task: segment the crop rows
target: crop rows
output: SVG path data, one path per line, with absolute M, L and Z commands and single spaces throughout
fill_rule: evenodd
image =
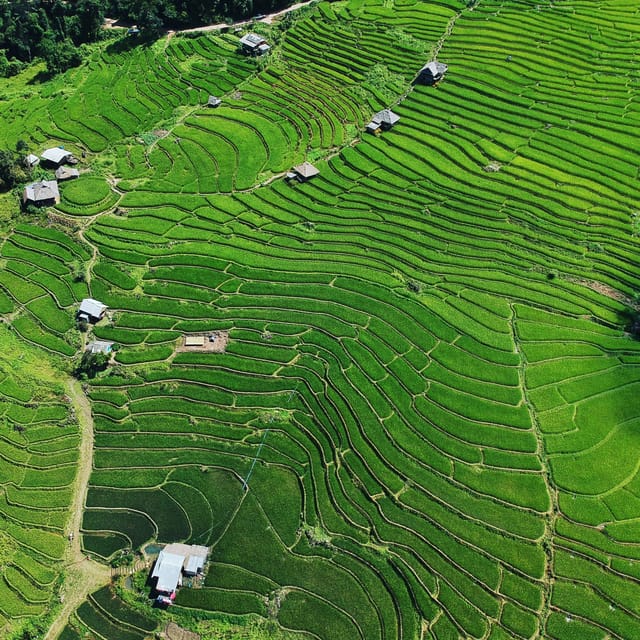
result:
M 104 638 L 111 640 L 143 640 L 149 637 L 157 626 L 157 620 L 151 615 L 143 615 L 119 598 L 112 586 L 106 586 L 88 596 L 86 601 L 76 611 L 72 620 L 63 631 L 60 637 L 63 640 L 75 640 L 85 636 L 88 631 L 93 637 Z
M 179 216 L 162 213 L 163 196 L 125 196 L 130 213 L 124 227 L 144 216 L 124 242 L 119 221 L 103 218 L 89 233 L 107 255 L 146 266 L 143 303 L 108 284 L 100 293 L 123 313 L 103 335 L 142 346 L 158 332 L 231 329 L 231 342 L 225 355 L 180 354 L 154 372 L 114 371 L 93 394 L 98 432 L 88 518 L 99 512 L 106 495 L 111 506 L 135 505 L 142 490 L 150 505 L 179 480 L 201 490 L 213 514 L 234 513 L 241 499 L 241 485 L 260 450 L 247 495 L 227 530 L 215 515 L 209 535 L 215 565 L 204 590 L 181 592 L 178 604 L 233 613 L 265 613 L 265 601 L 288 589 L 277 616 L 284 626 L 303 628 L 324 637 L 413 637 L 419 616 L 430 621 L 432 637 L 481 636 L 493 627 L 515 637 L 529 637 L 542 630 L 559 640 L 590 624 L 619 636 L 624 625 L 634 625 L 634 573 L 622 568 L 635 525 L 597 510 L 598 499 L 574 495 L 594 482 L 596 495 L 634 481 L 633 447 L 628 443 L 637 414 L 633 344 L 616 329 L 596 330 L 590 341 L 608 351 L 616 344 L 629 363 L 576 362 L 575 374 L 553 358 L 553 329 L 583 315 L 614 325 L 620 322 L 621 304 L 584 284 L 593 280 L 629 293 L 637 286 L 635 244 L 623 224 L 632 200 L 626 166 L 607 163 L 596 173 L 586 106 L 567 128 L 565 114 L 532 99 L 529 76 L 485 48 L 516 18 L 506 11 L 486 26 L 491 4 L 462 16 L 443 52 L 454 71 L 438 89 L 419 87 L 396 109 L 402 119 L 393 131 L 367 140 L 323 165 L 321 179 L 293 188 L 281 182 L 253 192 L 182 208 Z M 332 37 L 354 52 L 351 24 L 336 30 L 317 16 L 299 23 L 285 38 L 282 51 L 295 62 L 310 54 L 300 42 L 322 41 L 324 54 L 313 61 L 330 78 L 361 78 L 373 61 L 367 58 L 364 27 L 359 55 L 335 55 Z M 292 102 L 281 95 L 293 76 L 269 70 L 248 83 L 236 110 L 259 95 L 261 115 Z M 193 541 L 197 510 L 186 496 L 178 508 L 163 500 L 175 527 L 187 517 L 183 535 Z M 147 517 L 160 539 L 169 536 L 154 508 L 129 507 L 116 534 L 133 529 L 126 519 Z M 579 401 L 585 411 L 572 446 L 559 427 Z M 625 406 L 616 434 L 598 445 L 613 406 Z M 525 12 L 529 40 L 553 25 Z M 549 372 L 570 377 L 563 392 L 555 381 L 535 382 Z M 513 44 L 531 56 L 531 70 L 549 53 Z M 557 508 L 548 490 L 546 466 L 560 490 Z M 613 474 L 610 461 L 621 446 L 629 453 Z M 322 128 L 304 135 L 315 145 L 323 145 Z M 289 485 L 274 505 L 268 487 Z M 229 487 L 212 502 L 209 482 Z M 555 310 L 543 324 L 530 308 Z M 528 350 L 536 349 L 547 367 L 534 365 Z M 554 547 L 545 554 L 540 542 L 551 535 Z M 552 592 L 544 582 L 549 571 L 557 577 Z M 384 62 L 396 73 L 403 68 L 391 57 Z M 492 71 L 483 77 L 475 67 L 479 60 Z M 607 527 L 600 540 L 588 527 Z M 604 601 L 619 613 L 600 614 Z M 557 74 L 577 72 L 568 63 Z M 330 591 L 322 575 L 331 570 Z M 597 458 L 597 478 L 588 473 Z M 574 164 L 563 160 L 571 147 Z M 542 517 L 552 509 L 551 526 Z M 493 161 L 500 171 L 485 171 Z
M 0 545 L 3 567 L 0 583 L 0 625 L 5 629 L 18 625 L 23 618 L 45 614 L 49 609 L 60 573 L 60 563 L 65 547 L 64 528 L 67 520 L 78 453 L 78 434 L 58 382 L 50 372 L 50 364 L 35 350 L 22 344 L 6 328 L 2 328 L 0 339 L 3 354 L 0 360 L 0 409 L 2 425 L 0 432 L 0 456 L 2 460 L 0 508 Z M 33 375 L 34 367 L 38 369 L 39 377 L 36 385 Z
M 78 301 L 87 296 L 88 289 L 83 277 L 78 277 L 89 254 L 85 248 L 72 240 L 65 233 L 52 229 L 23 224 L 19 224 L 4 242 L 0 251 L 4 263 L 0 278 L 0 287 L 7 302 L 6 312 L 12 311 L 16 313 L 12 322 L 12 328 L 27 341 L 38 345 L 53 353 L 69 356 L 75 354 L 74 337 L 70 332 L 73 326 L 73 317 Z
M 352 1 L 342 6 L 323 4 L 298 20 L 279 42 L 274 63 L 251 77 L 252 63 L 234 57 L 229 37 L 173 38 L 156 64 L 168 105 L 176 106 L 171 82 L 188 77 L 201 105 L 203 92 L 230 93 L 218 110 L 197 109 L 148 151 L 149 170 L 133 145 L 119 148 L 123 215 L 102 214 L 83 234 L 101 256 L 92 269 L 91 292 L 116 311 L 114 324 L 95 328 L 96 336 L 123 344 L 114 367 L 89 387 L 96 427 L 94 464 L 83 523 L 83 547 L 102 558 L 153 539 L 212 545 L 211 568 L 203 589 L 181 589 L 176 607 L 273 616 L 284 626 L 323 638 L 504 637 L 634 637 L 640 633 L 637 450 L 639 345 L 623 332 L 625 300 L 638 290 L 638 241 L 631 231 L 638 157 L 626 123 L 635 122 L 632 37 L 638 19 L 628 8 L 605 1 L 551 6 L 485 0 L 461 12 L 439 55 L 451 68 L 439 87 L 416 86 L 395 110 L 402 118 L 393 130 L 367 138 L 318 165 L 322 174 L 309 183 L 249 187 L 301 158 L 303 149 L 339 148 L 372 111 L 392 103 L 423 63 L 459 6 Z M 22 309 L 13 326 L 23 335 L 62 339 L 65 301 L 47 296 L 37 277 L 70 277 L 49 250 L 25 241 L 37 232 L 20 227 L 3 246 L 5 304 Z M 229 330 L 231 339 L 224 354 L 174 351 L 183 333 Z M 113 131 L 100 130 L 113 144 L 135 131 L 123 116 Z M 141 53 L 118 52 L 117 63 L 134 77 Z M 77 615 L 91 627 L 96 605 L 90 600 Z M 67 282 L 76 300 L 80 284 Z M 140 86 L 140 101 L 154 82 Z

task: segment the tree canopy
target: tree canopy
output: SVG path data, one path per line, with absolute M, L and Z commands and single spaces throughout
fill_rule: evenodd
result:
M 6 77 L 17 74 L 25 64 L 39 58 L 45 60 L 49 73 L 58 73 L 81 63 L 82 55 L 79 45 L 99 40 L 102 36 L 105 16 L 121 19 L 138 26 L 143 38 L 155 38 L 166 28 L 181 28 L 229 19 L 238 19 L 273 11 L 290 4 L 290 0 L 69 0 L 0 0 L 0 76 Z

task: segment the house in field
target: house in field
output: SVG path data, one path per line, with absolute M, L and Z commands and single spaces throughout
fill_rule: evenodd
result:
M 286 178 L 287 180 L 296 179 L 300 182 L 305 182 L 309 180 L 319 174 L 320 172 L 316 167 L 308 162 L 306 161 L 301 164 L 294 167 L 291 172 L 287 173 Z
M 384 109 L 373 116 L 370 122 L 366 125 L 366 130 L 371 133 L 377 133 L 391 129 L 400 120 L 400 116 L 399 116 L 389 109 Z
M 94 354 L 103 354 L 108 355 L 112 353 L 114 343 L 112 342 L 97 340 L 88 343 L 86 349 L 89 353 Z
M 433 60 L 426 64 L 420 71 L 418 75 L 417 81 L 423 84 L 433 85 L 443 78 L 448 68 L 446 64 Z
M 102 319 L 108 307 L 100 301 L 90 298 L 82 299 L 77 315 L 78 320 L 95 323 Z
M 178 587 L 182 585 L 182 576 L 193 577 L 202 573 L 209 554 L 209 547 L 197 545 L 188 545 L 180 543 L 173 543 L 164 547 L 158 556 L 151 574 L 151 579 L 155 581 L 154 589 L 157 594 L 167 596 L 172 600 Z M 170 604 L 164 600 L 162 604 Z
M 205 345 L 205 335 L 188 335 L 184 337 L 184 346 L 192 348 L 203 348 Z
M 40 160 L 36 155 L 32 154 L 28 154 L 25 158 L 24 160 L 24 164 L 26 168 L 30 170 L 34 168 L 39 164 Z
M 33 204 L 37 206 L 47 206 L 54 205 L 60 202 L 60 196 L 57 181 L 53 180 L 43 180 L 41 181 L 29 184 L 24 188 L 23 195 L 23 204 Z
M 78 169 L 66 167 L 67 166 L 60 166 L 55 172 L 55 176 L 57 180 L 62 181 L 77 178 L 80 176 Z
M 240 40 L 240 43 L 243 53 L 250 55 L 261 55 L 266 53 L 271 49 L 264 37 L 254 33 L 245 34 Z
M 41 155 L 41 159 L 46 164 L 57 167 L 65 163 L 76 164 L 77 160 L 71 152 L 60 147 L 54 147 L 45 150 Z
M 211 95 L 209 95 L 207 103 L 207 106 L 213 108 L 217 107 L 222 103 L 221 99 L 215 96 Z

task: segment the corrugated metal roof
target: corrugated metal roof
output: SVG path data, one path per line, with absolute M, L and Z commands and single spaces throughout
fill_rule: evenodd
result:
M 158 592 L 171 593 L 175 591 L 180 581 L 180 577 L 184 561 L 184 556 L 170 553 L 163 549 L 160 553 L 154 567 L 151 578 L 157 578 L 156 589 Z
M 59 147 L 55 147 L 53 148 L 47 149 L 42 153 L 41 158 L 55 164 L 59 164 L 63 162 L 67 157 L 71 155 L 70 152 Z
M 80 305 L 79 313 L 84 313 L 92 317 L 96 318 L 100 318 L 104 312 L 108 307 L 101 302 L 91 298 L 86 298 L 88 299 L 83 299 Z
M 35 202 L 40 202 L 52 199 L 57 201 L 59 198 L 59 191 L 57 183 L 55 180 L 47 181 L 42 181 L 30 184 L 25 187 L 24 194 L 25 199 Z

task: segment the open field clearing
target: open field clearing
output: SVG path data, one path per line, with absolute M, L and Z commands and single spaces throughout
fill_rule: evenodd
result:
M 106 562 L 122 549 L 139 548 L 150 540 L 211 545 L 210 567 L 203 588 L 181 588 L 173 611 L 270 618 L 286 629 L 324 640 L 571 638 L 640 638 L 640 341 L 626 331 L 640 285 L 635 130 L 639 116 L 635 46 L 640 20 L 632 5 L 608 0 L 563 3 L 481 0 L 477 3 L 352 0 L 320 4 L 302 14 L 287 31 L 272 30 L 274 50 L 260 62 L 237 54 L 233 33 L 164 39 L 145 50 L 112 44 L 77 73 L 78 90 L 33 97 L 33 112 L 8 99 L 0 114 L 38 123 L 44 139 L 56 135 L 91 154 L 98 166 L 90 187 L 67 183 L 55 214 L 82 227 L 82 235 L 28 223 L 16 226 L 1 246 L 0 307 L 21 337 L 61 356 L 73 356 L 80 342 L 72 318 L 76 303 L 88 294 L 108 304 L 113 316 L 92 329 L 93 336 L 119 344 L 113 367 L 87 384 L 95 426 L 94 460 L 83 523 L 83 549 Z M 104 637 L 138 638 L 138 631 L 103 614 L 97 593 L 79 608 L 75 618 Z M 436 87 L 410 83 L 436 47 L 450 70 Z M 182 348 L 184 336 L 229 332 L 224 353 Z M 389 106 L 401 117 L 397 125 L 377 136 L 362 132 L 374 112 Z M 285 181 L 279 176 L 306 157 L 321 171 L 309 182 Z M 209 93 L 223 97 L 215 110 L 204 107 Z M 63 105 L 78 115 L 63 120 Z

